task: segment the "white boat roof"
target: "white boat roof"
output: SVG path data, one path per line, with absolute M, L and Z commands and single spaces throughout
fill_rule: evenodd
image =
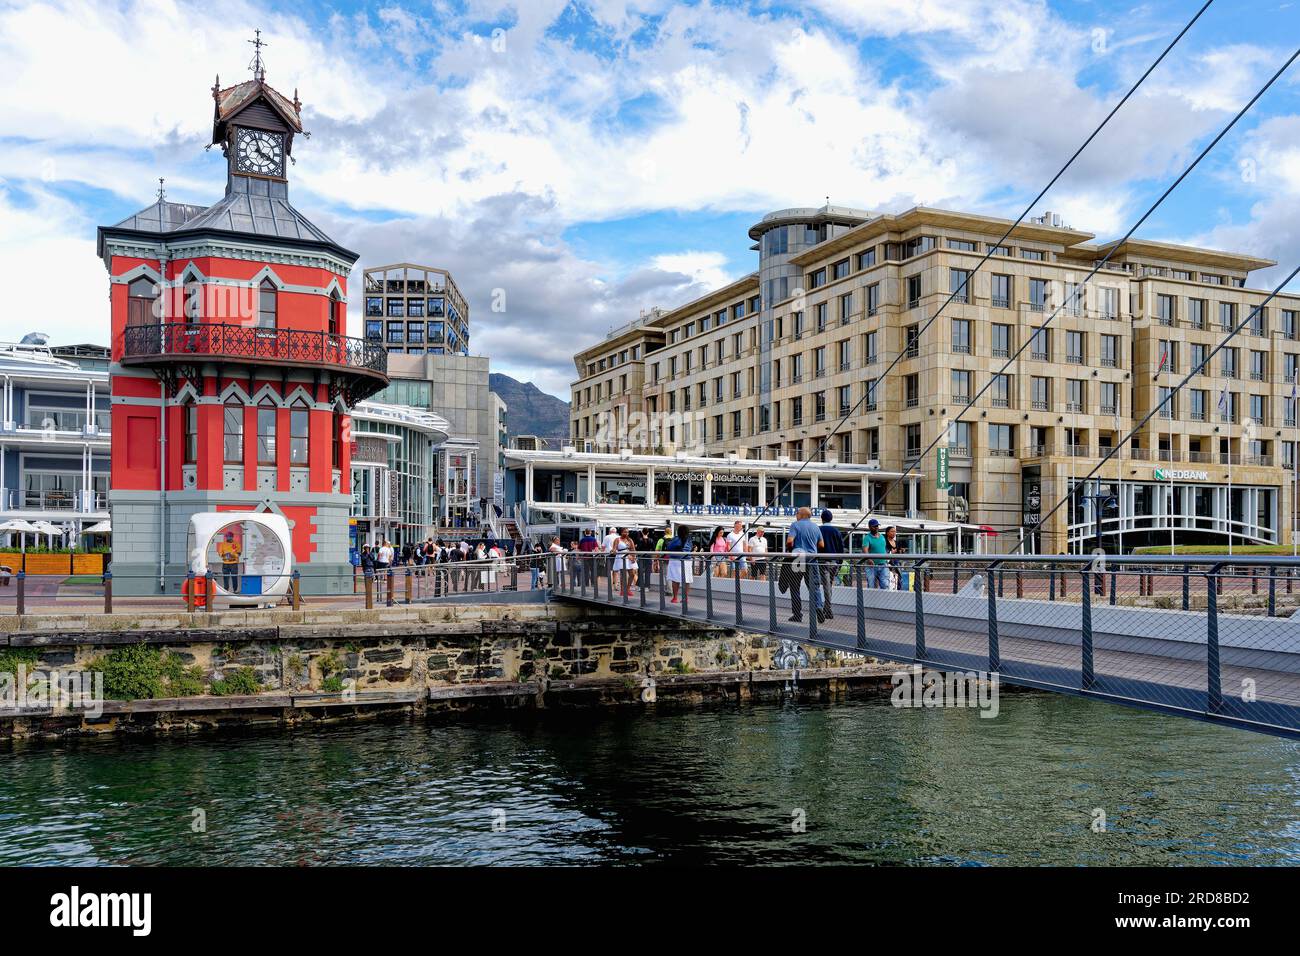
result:
M 591 506 L 567 503 L 532 502 L 529 510 L 549 514 L 556 520 L 568 520 L 607 527 L 662 528 L 669 523 L 690 528 L 711 529 L 720 525 L 729 526 L 737 520 L 762 526 L 774 531 L 783 530 L 797 518 L 784 507 L 760 514 L 758 507 L 738 508 L 732 506 L 602 505 Z M 946 534 L 959 530 L 965 533 L 975 534 L 984 532 L 981 526 L 922 518 L 908 518 L 877 511 L 869 512 L 847 509 L 832 509 L 832 525 L 843 530 L 856 526 L 858 531 L 865 532 L 868 521 L 874 516 L 883 527 L 893 526 L 904 532 Z M 702 512 L 682 512 L 680 508 L 701 508 Z M 815 513 L 813 518 L 820 523 L 820 519 Z

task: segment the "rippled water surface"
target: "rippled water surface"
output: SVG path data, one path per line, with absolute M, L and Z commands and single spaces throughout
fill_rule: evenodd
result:
M 175 739 L 114 739 L 14 745 L 0 751 L 0 863 L 274 864 L 803 863 L 1300 864 L 1300 747 L 1288 742 L 1066 697 L 1004 694 L 998 719 L 980 719 L 974 711 L 895 710 L 878 698 L 833 706 L 761 705 L 666 712 L 583 712 L 457 722 L 425 721 Z M 1091 829 L 1098 808 L 1106 814 L 1106 833 Z

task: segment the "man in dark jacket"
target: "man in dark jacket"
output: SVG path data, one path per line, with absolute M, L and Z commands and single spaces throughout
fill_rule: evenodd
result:
M 822 523 L 820 530 L 826 555 L 842 555 L 847 553 L 845 543 L 841 532 L 831 524 L 833 515 L 830 509 L 823 509 L 821 516 Z M 841 557 L 819 559 L 828 614 L 830 610 L 831 586 L 834 582 L 839 566 L 845 559 Z

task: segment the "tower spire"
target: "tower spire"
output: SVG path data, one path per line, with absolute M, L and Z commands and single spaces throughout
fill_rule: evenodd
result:
M 255 51 L 254 58 L 250 61 L 249 68 L 253 74 L 254 78 L 259 81 L 264 81 L 265 75 L 265 67 L 261 52 L 262 48 L 269 45 L 260 39 L 260 29 L 255 29 L 255 36 L 254 40 L 246 41 L 255 46 Z
M 165 182 L 164 178 L 160 177 L 158 178 L 159 186 L 157 192 L 157 197 L 160 202 L 165 201 L 166 197 L 165 190 Z

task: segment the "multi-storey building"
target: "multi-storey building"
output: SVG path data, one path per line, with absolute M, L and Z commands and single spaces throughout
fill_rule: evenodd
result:
M 351 475 L 353 498 L 350 543 L 354 549 L 366 544 L 377 545 L 386 540 L 398 545 L 418 542 L 433 534 L 439 523 L 435 476 L 438 450 L 450 435 L 448 421 L 428 410 L 365 400 L 353 408 Z
M 469 307 L 449 272 L 435 267 L 401 263 L 364 270 L 364 333 L 367 341 L 381 343 L 390 354 L 430 354 L 469 355 Z
M 116 585 L 129 593 L 176 589 L 189 566 L 187 533 L 192 514 L 214 511 L 273 511 L 290 524 L 294 560 L 304 572 L 303 590 L 351 589 L 348 555 L 351 467 L 348 421 L 352 405 L 387 384 L 385 350 L 345 334 L 347 279 L 358 256 L 337 244 L 289 203 L 287 164 L 296 134 L 302 132 L 297 96 L 292 101 L 267 84 L 259 55 L 252 79 L 224 88 L 215 84 L 212 144 L 220 146 L 228 162 L 225 195 L 209 207 L 170 202 L 160 188 L 158 201 L 118 224 L 98 230 L 98 251 L 110 275 L 112 443 L 111 513 Z
M 789 210 L 767 216 L 750 231 L 761 257 L 758 271 L 686 305 L 635 322 L 574 357 L 579 377 L 572 386 L 571 439 L 593 451 L 694 449 L 772 459 L 819 456 L 947 477 L 924 482 L 920 509 L 933 517 L 966 520 L 1001 532 L 989 550 L 1010 550 L 1025 535 L 1027 550 L 1116 549 L 1181 542 L 1290 543 L 1297 419 L 1291 392 L 1300 359 L 1300 299 L 1280 296 L 1088 481 L 1082 481 L 1100 462 L 1268 293 L 1247 286 L 1250 273 L 1274 263 L 1254 256 L 1145 241 L 1103 245 L 1049 214 L 1016 226 L 997 218 L 918 207 L 897 215 L 852 216 L 841 210 Z M 891 482 L 876 485 L 881 509 L 900 508 L 902 489 Z M 1085 287 L 1085 276 L 1109 253 L 1107 263 Z M 780 255 L 781 276 L 773 274 L 770 255 Z M 926 325 L 955 291 L 941 317 Z
M 15 344 L 0 344 L 0 523 L 17 519 L 30 523 L 42 520 L 69 533 L 71 543 L 79 544 L 81 531 L 108 518 L 109 449 L 111 440 L 107 369 L 98 367 L 90 346 L 79 357 L 65 358 L 44 344 L 45 336 L 36 333 Z

